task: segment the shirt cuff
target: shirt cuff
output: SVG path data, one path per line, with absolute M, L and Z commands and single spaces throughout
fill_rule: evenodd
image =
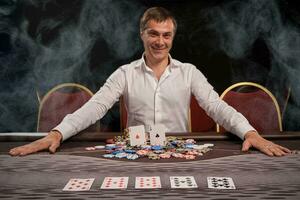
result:
M 70 125 L 66 123 L 60 123 L 59 125 L 52 129 L 52 130 L 56 130 L 60 132 L 62 135 L 62 141 L 64 141 L 73 136 L 75 131 L 74 132 L 74 128 Z
M 244 138 L 247 132 L 250 131 L 255 131 L 257 130 L 253 127 L 247 122 L 242 122 L 244 123 L 240 123 L 237 127 L 236 126 L 232 132 L 243 140 L 246 139 Z

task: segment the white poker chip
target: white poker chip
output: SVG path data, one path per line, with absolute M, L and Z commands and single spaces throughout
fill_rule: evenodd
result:
M 207 143 L 203 145 L 206 147 L 213 147 L 214 145 L 215 144 Z
M 208 147 L 204 146 L 205 145 L 195 145 L 194 144 L 193 149 L 200 150 L 202 150 Z
M 102 145 L 97 145 L 99 146 L 94 146 L 95 149 L 104 149 L 106 147 Z
M 90 151 L 97 149 L 94 147 L 86 147 L 85 150 Z
M 115 144 L 106 144 L 107 147 L 115 147 L 117 145 Z

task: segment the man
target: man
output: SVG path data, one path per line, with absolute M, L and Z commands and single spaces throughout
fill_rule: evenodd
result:
M 106 83 L 101 88 L 84 106 L 72 114 L 66 116 L 62 122 L 49 133 L 46 137 L 26 145 L 12 149 L 8 152 L 13 156 L 30 154 L 41 150 L 48 149 L 53 154 L 63 141 L 94 123 L 103 117 L 107 111 L 123 94 L 128 111 L 128 126 L 138 125 L 142 124 L 149 126 L 156 124 L 164 124 L 169 132 L 176 131 L 188 132 L 188 113 L 191 94 L 194 94 L 200 106 L 218 123 L 244 140 L 242 150 L 247 151 L 251 146 L 270 156 L 282 156 L 290 152 L 290 150 L 269 141 L 261 137 L 242 115 L 222 101 L 201 72 L 193 65 L 186 63 L 182 63 L 172 58 L 169 54 L 176 31 L 177 25 L 173 16 L 166 9 L 159 7 L 155 7 L 147 10 L 141 19 L 140 24 L 140 35 L 143 42 L 145 51 L 141 59 L 120 67 L 108 78 Z

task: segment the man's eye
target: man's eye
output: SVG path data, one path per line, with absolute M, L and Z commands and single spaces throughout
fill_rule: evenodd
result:
M 172 37 L 171 34 L 167 34 L 163 35 L 165 39 L 170 39 Z
M 158 36 L 158 34 L 153 32 L 149 32 L 151 33 L 147 33 L 152 37 L 154 37 Z

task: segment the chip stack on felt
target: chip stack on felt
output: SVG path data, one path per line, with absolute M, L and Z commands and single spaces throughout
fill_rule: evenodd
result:
M 89 147 L 85 149 L 90 150 L 100 149 L 100 147 L 105 149 L 105 153 L 102 157 L 109 158 L 117 158 L 119 159 L 124 158 L 129 160 L 133 160 L 144 157 L 153 160 L 175 158 L 192 160 L 199 156 L 201 156 L 211 150 L 214 145 L 210 144 L 197 145 L 195 139 L 187 139 L 185 140 L 174 137 L 165 137 L 165 129 L 163 125 L 157 125 L 152 127 L 148 134 L 145 131 L 144 126 L 138 126 L 130 127 L 126 130 L 124 132 L 123 136 L 119 136 L 115 138 L 115 143 L 104 146 Z

